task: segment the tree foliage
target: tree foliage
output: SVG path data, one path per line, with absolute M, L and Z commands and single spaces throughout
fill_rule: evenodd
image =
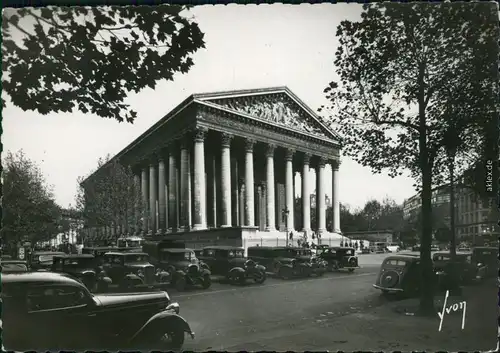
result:
M 76 208 L 81 213 L 87 227 L 99 227 L 106 226 L 113 227 L 124 226 L 134 230 L 140 229 L 140 222 L 136 223 L 135 214 L 138 213 L 140 217 L 147 217 L 147 212 L 141 198 L 140 185 L 135 184 L 132 170 L 111 159 L 109 155 L 98 160 L 98 164 L 97 171 L 87 178 L 80 177 L 78 180 L 79 186 L 79 191 L 76 198 Z
M 26 239 L 32 243 L 49 240 L 56 236 L 59 231 L 61 216 L 61 209 L 56 203 L 53 195 L 38 166 L 21 151 L 14 154 L 9 151 L 3 161 L 3 223 L 1 232 L 3 242 L 12 247 L 18 242 Z
M 178 5 L 159 5 L 151 6 L 95 7 L 59 7 L 11 9 L 2 12 L 2 67 L 4 74 L 2 81 L 3 89 L 10 97 L 13 104 L 24 110 L 33 110 L 43 114 L 71 111 L 75 110 L 121 121 L 133 122 L 137 115 L 124 100 L 130 92 L 137 92 L 147 87 L 154 88 L 159 80 L 173 80 L 175 73 L 186 73 L 193 65 L 192 54 L 204 46 L 203 34 L 196 23 L 188 16 L 187 7 Z M 20 34 L 23 42 L 16 39 Z
M 369 166 L 376 174 L 386 170 L 392 178 L 408 170 L 422 192 L 422 214 L 423 226 L 421 237 L 422 291 L 421 312 L 433 312 L 430 247 L 432 238 L 431 192 L 433 186 L 444 181 L 449 149 L 454 148 L 456 160 L 466 160 L 465 155 L 477 148 L 478 142 L 491 125 L 497 111 L 496 102 L 497 96 L 498 18 L 496 5 L 489 3 L 380 3 L 364 5 L 361 22 L 342 21 L 337 30 L 339 44 L 334 61 L 339 79 L 331 83 L 324 91 L 331 104 L 326 108 L 319 109 L 330 113 L 330 119 L 344 139 L 344 153 L 364 166 Z

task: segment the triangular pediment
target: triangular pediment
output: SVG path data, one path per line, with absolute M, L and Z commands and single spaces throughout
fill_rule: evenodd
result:
M 302 132 L 314 135 L 320 138 L 339 141 L 339 137 L 324 125 L 320 121 L 316 114 L 295 96 L 288 88 L 283 88 L 256 90 L 225 92 L 221 93 L 198 95 L 195 98 L 202 101 L 209 102 L 212 106 L 216 106 L 239 113 L 249 115 L 255 118 L 265 120 L 271 123 Z

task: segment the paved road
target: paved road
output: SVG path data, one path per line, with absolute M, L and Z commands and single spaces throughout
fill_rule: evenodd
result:
M 374 282 L 379 266 L 366 266 L 353 273 L 330 273 L 321 278 L 297 279 L 287 281 L 271 278 L 262 285 L 232 286 L 215 283 L 208 291 L 196 291 L 184 293 L 171 292 L 171 298 L 181 304 L 181 314 L 189 322 L 196 334 L 195 340 L 187 339 L 184 350 L 226 350 L 230 351 L 243 350 L 314 350 L 314 347 L 327 346 L 332 342 L 328 335 L 326 342 L 309 342 L 307 335 L 300 335 L 301 329 L 315 325 L 324 317 L 337 317 L 383 304 L 387 301 L 371 286 Z

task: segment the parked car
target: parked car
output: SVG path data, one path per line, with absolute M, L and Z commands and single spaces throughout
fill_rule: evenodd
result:
M 67 275 L 49 272 L 32 272 L 20 274 L 7 274 L 1 276 L 3 308 L 2 312 L 3 328 L 2 337 L 5 348 L 10 351 L 54 351 L 64 350 L 78 351 L 91 350 L 95 351 L 142 350 L 181 350 L 187 332 L 194 338 L 194 334 L 189 325 L 179 314 L 180 308 L 178 304 L 171 301 L 167 292 L 156 292 L 128 294 L 109 294 L 93 295 L 80 281 Z
M 387 244 L 387 249 L 392 253 L 399 252 L 401 249 L 399 245 L 400 244 L 393 243 L 388 245 Z
M 455 264 L 460 285 L 461 284 L 467 284 L 481 280 L 486 276 L 486 266 L 479 264 L 472 264 L 472 253 L 468 252 L 456 252 L 455 262 L 452 262 L 452 257 L 450 252 L 435 252 L 432 257 L 435 272 L 438 277 L 438 282 L 441 287 L 447 287 L 446 284 L 450 282 L 450 272 Z
M 19 260 L 14 260 L 10 259 L 4 260 L 2 257 L 1 264 L 1 270 L 2 274 L 13 273 L 27 272 L 29 271 L 29 267 L 27 261 Z
M 420 274 L 421 272 L 420 259 L 418 255 L 392 255 L 384 259 L 375 283 L 373 287 L 381 290 L 383 294 L 398 294 L 404 296 L 413 296 L 420 293 Z M 433 281 L 437 279 L 434 277 Z
M 211 285 L 211 272 L 208 265 L 198 259 L 192 249 L 184 248 L 164 248 L 162 242 L 149 242 L 143 246 L 143 250 L 150 255 L 150 258 L 155 267 L 167 272 L 170 274 L 170 283 L 175 286 L 177 290 L 181 291 L 185 290 L 187 286 L 200 286 L 207 290 Z
M 330 246 L 325 244 L 319 244 L 321 245 L 316 245 L 316 255 L 318 256 L 322 253 L 327 249 L 331 247 Z
M 30 261 L 30 269 L 33 271 L 48 271 L 52 268 L 53 258 L 55 256 L 65 255 L 65 252 L 47 251 L 36 251 L 32 253 Z
M 364 254 L 370 254 L 371 252 L 369 247 L 364 247 L 361 249 L 361 253 Z
M 499 260 L 498 258 L 499 252 L 498 248 L 494 247 L 474 247 L 472 250 L 472 260 L 471 258 L 472 263 L 479 267 L 484 266 L 485 268 L 485 277 L 493 277 L 498 275 Z
M 69 255 L 66 254 L 62 255 L 57 255 L 53 257 L 53 263 L 51 269 L 52 272 L 57 272 L 71 275 L 77 278 L 92 291 L 106 291 L 109 287 L 112 281 L 107 275 L 94 256 L 89 254 L 73 254 Z
M 155 267 L 150 263 L 148 254 L 141 252 L 108 252 L 103 257 L 104 261 L 103 268 L 108 277 L 113 281 L 113 284 L 117 284 L 124 289 L 129 289 L 141 285 L 146 285 L 151 286 L 161 281 L 169 280 L 170 274 L 164 272 L 162 275 L 161 271 L 155 271 Z
M 351 272 L 360 267 L 358 264 L 358 258 L 355 254 L 355 248 L 337 247 L 332 247 L 325 250 L 319 257 L 327 263 L 327 269 L 331 271 L 343 270 L 347 270 Z
M 312 256 L 312 252 L 308 249 L 296 247 L 257 247 L 248 247 L 248 257 L 256 262 L 265 266 L 267 270 L 284 279 L 288 279 L 292 277 L 306 277 L 314 274 L 320 276 L 324 274 L 326 270 L 325 263 L 317 258 Z
M 412 251 L 420 251 L 420 244 L 418 244 L 411 247 Z
M 198 258 L 209 266 L 213 274 L 223 275 L 233 283 L 243 284 L 249 279 L 260 284 L 266 280 L 266 268 L 263 266 L 258 264 L 253 260 L 249 259 L 244 256 L 244 249 L 239 247 L 229 246 L 210 246 L 203 249 L 202 253 Z
M 440 247 L 437 245 L 431 245 L 431 252 L 433 252 L 440 251 Z

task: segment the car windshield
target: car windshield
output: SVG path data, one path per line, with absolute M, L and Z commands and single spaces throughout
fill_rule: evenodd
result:
M 228 253 L 228 257 L 233 258 L 243 258 L 244 256 L 244 251 L 242 250 L 229 250 Z
M 164 253 L 164 258 L 169 260 L 172 261 L 186 261 L 186 260 L 190 261 L 196 258 L 194 252 L 192 251 L 172 252 L 168 252 L 168 251 Z
M 25 272 L 29 270 L 25 264 L 17 263 L 2 263 L 2 271 L 5 272 Z
M 128 263 L 135 263 L 144 262 L 148 262 L 148 257 L 149 256 L 140 254 L 141 255 L 129 255 L 125 256 L 125 262 Z
M 88 268 L 93 267 L 94 263 L 94 258 L 72 258 L 68 259 L 64 259 L 64 265 L 66 266 L 78 268 Z

